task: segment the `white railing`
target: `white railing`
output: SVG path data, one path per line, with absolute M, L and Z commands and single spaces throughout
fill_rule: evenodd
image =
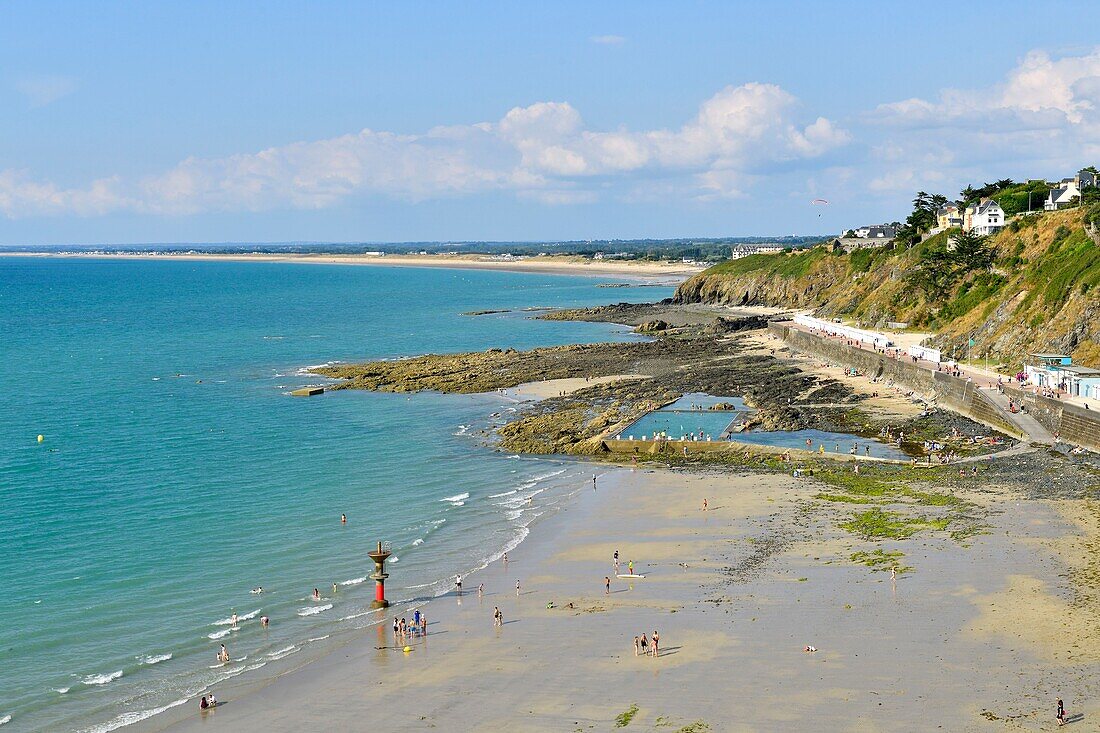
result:
M 806 315 L 796 315 L 793 319 L 795 323 L 810 329 L 823 332 L 829 335 L 842 337 L 873 345 L 876 348 L 890 348 L 894 343 L 884 334 L 856 328 Z

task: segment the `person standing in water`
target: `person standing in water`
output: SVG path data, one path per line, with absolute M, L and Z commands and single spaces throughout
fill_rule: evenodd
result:
M 321 599 L 319 592 L 319 589 L 315 588 L 312 595 L 313 600 L 318 601 Z
M 234 610 L 231 616 L 231 628 L 236 628 L 238 625 L 238 616 Z
M 335 582 L 333 582 L 332 585 L 334 595 L 339 592 L 338 591 L 338 584 Z
M 341 513 L 341 523 L 346 525 L 347 521 L 346 514 Z
M 458 594 L 461 594 L 462 590 L 462 579 L 460 575 L 456 575 L 456 579 L 455 583 Z

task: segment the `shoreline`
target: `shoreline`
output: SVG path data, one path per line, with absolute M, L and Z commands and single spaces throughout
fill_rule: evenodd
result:
M 938 536 L 903 545 L 911 571 L 896 579 L 846 559 L 851 552 L 876 546 L 838 530 L 830 507 L 805 513 L 815 482 L 775 475 L 619 468 L 601 473 L 596 491 L 584 487 L 508 555 L 464 579 L 465 593 L 449 592 L 428 602 L 429 635 L 394 642 L 389 623 L 395 613 L 408 617 L 411 607 L 390 609 L 379 625 L 320 657 L 265 683 L 224 683 L 217 692 L 225 707 L 201 716 L 194 701 L 128 729 L 190 732 L 217 720 L 234 730 L 290 731 L 319 726 L 346 730 L 360 723 L 400 731 L 437 727 L 482 730 L 613 730 L 616 717 L 637 706 L 635 727 L 649 731 L 663 720 L 673 730 L 804 730 L 809 720 L 822 730 L 983 730 L 989 720 L 1013 718 L 1019 730 L 1046 730 L 1050 718 L 1048 694 L 1064 696 L 1071 712 L 1094 716 L 1098 650 L 1049 649 L 1060 625 L 1047 614 L 1076 614 L 1062 599 L 1064 581 L 1052 581 L 1067 564 L 1064 545 L 1075 529 L 1060 503 L 1000 496 L 985 500 L 995 511 L 995 529 L 966 546 Z M 664 653 L 659 659 L 633 656 L 630 638 L 659 629 Z M 613 577 L 610 559 L 614 549 L 647 577 L 631 582 Z M 505 626 L 491 625 L 493 606 L 504 611 Z M 697 502 L 709 495 L 712 508 L 702 513 Z M 603 576 L 612 577 L 612 593 L 604 595 Z M 1087 633 L 1080 617 L 1074 616 L 1074 632 Z M 809 655 L 801 650 L 809 643 L 821 650 Z
M 85 253 L 5 252 L 0 249 L 0 257 L 16 257 L 50 259 L 64 259 L 209 261 L 250 262 L 366 266 L 421 267 L 520 272 L 535 274 L 555 274 L 594 277 L 620 277 L 641 280 L 655 284 L 675 284 L 703 270 L 704 266 L 678 263 L 594 260 L 571 256 L 532 257 L 520 260 L 504 260 L 474 255 L 387 255 L 383 257 L 367 255 L 341 255 L 285 253 L 228 254 L 208 253 Z

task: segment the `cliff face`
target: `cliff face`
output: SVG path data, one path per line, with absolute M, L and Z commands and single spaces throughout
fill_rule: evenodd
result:
M 909 322 L 909 326 L 937 333 L 932 342 L 948 350 L 975 338 L 975 354 L 993 359 L 1016 360 L 1031 350 L 1055 350 L 1073 354 L 1080 363 L 1100 366 L 1100 247 L 1086 230 L 1080 210 L 1054 212 L 1006 229 L 989 241 L 995 248 L 994 264 L 966 272 L 934 299 L 915 283 L 914 276 L 927 262 L 929 254 L 946 246 L 946 234 L 941 234 L 907 251 L 873 249 L 837 255 L 823 247 L 788 255 L 758 255 L 720 264 L 683 282 L 674 296 L 674 302 L 811 308 L 822 317 L 844 317 L 868 327 L 884 327 L 887 321 Z

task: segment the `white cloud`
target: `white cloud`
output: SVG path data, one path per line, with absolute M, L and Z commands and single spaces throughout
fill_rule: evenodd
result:
M 870 117 L 873 121 L 911 127 L 969 127 L 1004 132 L 1076 128 L 1078 132 L 1092 136 L 1100 134 L 1100 47 L 1087 54 L 1054 59 L 1041 49 L 1029 52 L 1001 83 L 989 88 L 968 90 L 944 89 L 936 101 L 915 98 L 879 105 Z
M 1030 51 L 996 84 L 980 89 L 944 89 L 933 99 L 911 98 L 880 105 L 864 117 L 871 125 L 864 132 L 869 142 L 879 134 L 883 136 L 871 144 L 867 189 L 881 193 L 941 189 L 950 194 L 967 184 L 1005 177 L 1056 177 L 1096 161 L 1100 153 L 1100 47 L 1084 54 L 1056 58 L 1041 50 Z
M 28 102 L 32 108 L 43 107 L 72 93 L 76 88 L 76 81 L 70 77 L 45 75 L 28 77 L 16 81 L 13 86 L 21 94 L 27 98 Z
M 798 100 L 775 85 L 752 83 L 723 89 L 701 105 L 696 115 L 678 129 L 596 131 L 587 129 L 579 112 L 566 102 L 541 102 L 511 109 L 497 122 L 434 128 L 420 135 L 370 130 L 213 159 L 187 158 L 168 171 L 128 181 L 108 177 L 82 189 L 63 189 L 12 171 L 0 171 L 0 212 L 10 217 L 65 214 L 92 215 L 121 210 L 158 214 L 190 214 L 209 211 L 259 211 L 279 208 L 322 209 L 365 196 L 382 196 L 412 201 L 500 190 L 545 203 L 592 202 L 602 194 L 607 179 L 620 177 L 624 186 L 643 185 L 646 178 L 675 178 L 687 196 L 740 196 L 747 175 L 772 165 L 813 158 L 846 143 L 850 135 L 823 117 L 802 126 L 797 120 Z
M 603 45 L 610 45 L 614 46 L 621 45 L 627 40 L 622 36 L 618 35 L 609 34 L 607 35 L 599 35 L 590 37 L 590 41 L 596 44 Z

